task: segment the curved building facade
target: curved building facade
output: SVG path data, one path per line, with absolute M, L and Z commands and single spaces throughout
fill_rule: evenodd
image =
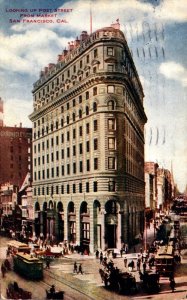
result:
M 69 44 L 69 48 L 59 55 L 57 64 L 51 64 L 42 72 L 39 80 L 34 84 L 33 95 L 33 113 L 29 116 L 33 123 L 33 199 L 35 207 L 35 233 L 48 239 L 66 240 L 74 244 L 81 245 L 84 249 L 88 248 L 92 252 L 97 249 L 116 248 L 121 248 L 124 243 L 132 243 L 135 237 L 143 231 L 145 194 L 144 177 L 144 125 L 146 121 L 146 117 L 143 106 L 143 90 L 124 35 L 121 30 L 111 27 L 105 27 L 89 35 L 85 32 L 74 42 Z

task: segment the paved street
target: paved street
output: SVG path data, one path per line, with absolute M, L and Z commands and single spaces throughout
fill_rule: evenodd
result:
M 23 279 L 12 271 L 6 274 L 6 278 L 1 283 L 2 300 L 5 295 L 7 283 L 16 280 L 20 286 L 32 292 L 33 299 L 38 300 L 46 299 L 46 294 L 45 290 L 48 289 L 51 284 L 55 284 L 57 290 L 65 290 L 65 299 L 68 300 L 72 299 L 81 300 L 93 299 L 97 300 L 114 299 L 112 300 L 121 299 L 169 299 L 175 299 L 177 300 L 186 299 L 187 293 L 187 255 L 183 255 L 181 265 L 177 267 L 175 276 L 176 286 L 176 291 L 172 294 L 169 284 L 169 279 L 161 277 L 160 281 L 161 289 L 160 293 L 148 295 L 141 289 L 140 284 L 139 275 L 136 269 L 132 273 L 136 278 L 139 290 L 138 293 L 132 296 L 123 295 L 119 295 L 106 289 L 103 285 L 98 271 L 101 266 L 98 260 L 93 256 L 87 256 L 76 254 L 71 254 L 63 258 L 55 259 L 51 264 L 49 270 L 45 268 L 44 275 L 44 280 L 37 282 L 28 281 Z M 124 271 L 129 271 L 124 266 L 124 253 L 122 257 L 118 257 L 112 261 L 114 261 L 114 265 L 123 270 Z M 6 238 L 1 238 L 0 251 L 1 262 L 5 257 L 6 243 Z M 73 266 L 75 260 L 78 265 L 82 262 L 83 270 L 83 274 L 73 274 Z M 153 227 L 147 230 L 147 239 L 149 243 L 153 237 Z M 136 246 L 137 253 L 142 244 Z M 130 253 L 129 256 L 133 256 Z

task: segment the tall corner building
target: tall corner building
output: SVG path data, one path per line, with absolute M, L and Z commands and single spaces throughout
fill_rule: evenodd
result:
M 130 52 L 124 34 L 120 30 L 111 26 L 100 29 L 89 35 L 85 31 L 73 42 L 69 43 L 69 48 L 59 55 L 57 64 L 50 64 L 41 72 L 39 80 L 34 84 L 33 93 L 33 104 L 34 110 L 30 117 L 33 124 L 33 196 L 35 211 L 35 235 L 43 238 L 68 241 L 92 252 L 97 249 L 116 248 L 120 249 L 124 243 L 132 244 L 136 236 L 143 231 L 144 221 L 145 194 L 144 177 L 144 125 L 147 119 L 143 107 L 143 90 Z

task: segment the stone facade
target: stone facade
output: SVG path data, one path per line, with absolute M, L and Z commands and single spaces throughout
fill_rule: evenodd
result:
M 124 35 L 120 30 L 112 27 L 105 27 L 89 35 L 85 32 L 73 43 L 69 43 L 69 48 L 59 55 L 57 64 L 51 64 L 41 72 L 40 79 L 34 84 L 33 95 L 34 112 L 29 116 L 33 124 L 33 198 L 35 210 L 35 234 L 45 238 L 63 240 L 77 244 L 92 252 L 97 249 L 114 248 L 121 248 L 124 243 L 132 243 L 136 235 L 143 231 L 144 217 L 145 187 L 144 182 L 144 125 L 146 121 L 143 105 L 143 90 Z

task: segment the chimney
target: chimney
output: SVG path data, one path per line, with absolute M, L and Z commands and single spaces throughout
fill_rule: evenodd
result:
M 63 51 L 63 55 L 66 56 L 68 52 L 68 50 L 64 49 Z
M 74 46 L 76 47 L 80 45 L 80 40 L 78 38 L 78 36 L 74 42 Z
M 45 67 L 44 70 L 45 75 L 48 71 L 48 67 Z
M 87 31 L 82 31 L 82 32 L 80 36 L 80 40 L 82 41 L 86 40 L 88 36 Z

